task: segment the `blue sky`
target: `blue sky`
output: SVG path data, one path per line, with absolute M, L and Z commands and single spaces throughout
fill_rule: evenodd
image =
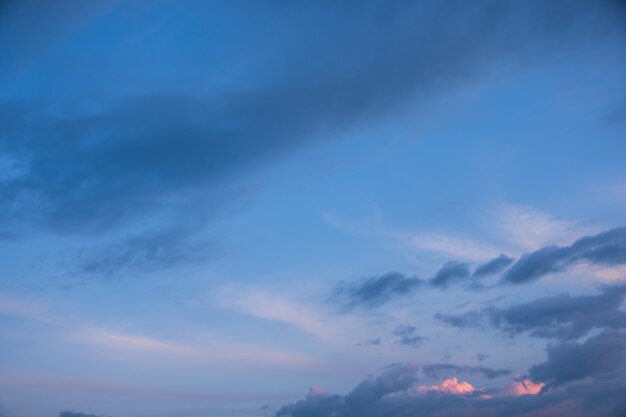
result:
M 0 5 L 0 417 L 58 416 L 170 417 L 221 416 L 352 417 L 422 415 L 620 415 L 626 408 L 620 394 L 626 387 L 626 283 L 626 70 L 626 10 L 620 1 L 335 2 L 65 1 L 7 1 Z

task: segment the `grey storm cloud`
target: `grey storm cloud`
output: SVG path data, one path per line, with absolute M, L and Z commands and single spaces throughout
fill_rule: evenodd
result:
M 548 338 L 564 340 L 576 339 L 586 335 L 594 329 L 610 329 L 615 330 L 626 329 L 626 311 L 621 310 L 621 305 L 626 296 L 626 283 L 602 287 L 600 293 L 595 295 L 583 295 L 573 297 L 567 294 L 539 298 L 530 302 L 502 308 L 489 307 L 479 311 L 474 310 L 459 315 L 436 314 L 434 318 L 451 326 L 462 328 L 469 327 L 481 327 L 492 326 L 512 335 L 526 332 L 533 337 Z
M 297 8 L 287 3 L 257 5 L 234 32 L 215 33 L 209 19 L 232 19 L 234 3 L 195 2 L 191 8 L 172 1 L 152 5 L 166 9 L 173 20 L 184 19 L 195 36 L 186 42 L 185 62 L 179 53 L 170 53 L 172 40 L 166 36 L 155 40 L 154 50 L 138 49 L 134 40 L 144 35 L 129 27 L 111 36 L 111 27 L 103 23 L 92 28 L 99 47 L 90 49 L 88 62 L 80 50 L 63 49 L 63 40 L 77 35 L 95 15 L 106 21 L 108 2 L 90 2 L 89 6 L 75 7 L 77 2 L 55 2 L 55 7 L 33 7 L 33 2 L 5 2 L 0 10 L 0 55 L 6 58 L 0 64 L 0 90 L 23 77 L 30 63 L 64 62 L 63 66 L 39 68 L 45 73 L 37 100 L 25 93 L 24 98 L 0 101 L 0 235 L 27 234 L 44 230 L 62 234 L 79 233 L 85 236 L 132 227 L 148 216 L 176 212 L 172 208 L 199 194 L 213 195 L 214 205 L 230 205 L 216 190 L 236 186 L 293 150 L 337 136 L 332 134 L 359 123 L 391 114 L 411 99 L 426 103 L 430 98 L 490 74 L 504 62 L 526 63 L 559 49 L 564 42 L 576 44 L 599 32 L 594 15 L 608 23 L 600 27 L 613 28 L 613 4 L 560 1 L 548 3 L 537 1 L 507 3 L 487 0 L 474 3 L 451 0 L 444 7 L 436 2 L 320 2 Z M 198 87 L 217 84 L 224 78 L 215 68 L 238 68 L 238 81 L 216 90 Z M 215 43 L 222 35 L 234 41 L 232 50 L 254 52 L 231 54 Z M 620 255 L 603 251 L 592 256 L 608 261 Z M 127 80 L 148 80 L 139 87 Z M 112 62 L 118 63 L 116 73 L 109 72 Z M 39 56 L 52 56 L 51 61 L 41 61 Z M 142 26 L 152 26 L 149 15 Z M 195 68 L 181 74 L 180 68 Z M 46 31 L 29 30 L 45 27 Z
M 474 277 L 482 277 L 496 274 L 501 272 L 512 263 L 513 263 L 514 259 L 509 257 L 504 254 L 500 254 L 499 256 L 485 263 L 478 266 L 475 270 L 472 275 Z
M 396 364 L 385 370 L 380 376 L 367 378 L 348 394 L 310 393 L 305 399 L 280 407 L 275 417 L 396 417 L 419 416 L 423 417 L 484 416 L 502 417 L 517 416 L 536 417 L 550 415 L 565 415 L 579 417 L 591 417 L 600 416 L 621 417 L 626 409 L 623 394 L 626 384 L 622 377 L 616 377 L 604 372 L 606 366 L 616 360 L 622 360 L 618 365 L 623 367 L 623 341 L 619 335 L 605 335 L 590 343 L 596 345 L 588 358 L 578 355 L 578 359 L 593 359 L 601 352 L 609 353 L 609 358 L 603 361 L 604 365 L 599 367 L 587 366 L 578 375 L 585 375 L 587 379 L 576 385 L 567 385 L 546 389 L 538 395 L 508 396 L 505 391 L 489 391 L 489 396 L 484 396 L 485 391 L 478 390 L 464 394 L 452 394 L 435 391 L 416 393 L 414 389 L 420 382 L 418 368 L 412 364 Z M 535 381 L 550 384 L 555 378 L 555 370 L 565 366 L 576 366 L 567 360 L 562 365 L 554 363 L 549 351 L 549 361 L 532 368 L 530 372 Z M 577 381 L 577 377 L 568 381 Z
M 626 263 L 626 227 L 620 227 L 603 232 L 596 235 L 580 238 L 571 245 L 562 247 L 554 245 L 542 248 L 536 251 L 523 255 L 506 273 L 503 278 L 505 282 L 516 284 L 530 282 L 551 273 L 563 271 L 578 263 L 583 262 L 599 265 L 612 266 Z

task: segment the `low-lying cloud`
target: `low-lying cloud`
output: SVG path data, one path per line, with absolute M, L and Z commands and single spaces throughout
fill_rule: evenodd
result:
M 583 295 L 573 297 L 567 294 L 539 298 L 530 302 L 502 308 L 489 307 L 482 310 L 474 310 L 460 314 L 436 314 L 435 319 L 448 325 L 461 328 L 478 327 L 493 327 L 501 330 L 510 335 L 514 335 L 525 332 L 534 337 L 564 340 L 572 340 L 586 335 L 594 329 L 610 329 L 615 330 L 626 329 L 626 311 L 621 310 L 621 305 L 626 296 L 626 284 L 603 286 L 600 293 L 595 295 Z
M 582 344 L 567 343 L 548 349 L 548 361 L 530 368 L 530 377 L 517 379 L 499 389 L 488 389 L 478 388 L 469 381 L 450 376 L 435 384 L 420 383 L 419 367 L 411 363 L 391 365 L 377 377 L 368 377 L 351 392 L 346 395 L 333 394 L 320 390 L 311 393 L 303 400 L 284 406 L 276 413 L 276 417 L 402 417 L 417 415 L 425 417 L 482 416 L 506 417 L 519 415 L 536 417 L 551 415 L 564 415 L 580 417 L 610 416 L 621 417 L 626 410 L 626 402 L 623 397 L 626 384 L 623 371 L 626 348 L 624 333 L 606 332 Z M 610 372 L 618 368 L 620 372 Z M 580 366 L 579 361 L 586 361 Z

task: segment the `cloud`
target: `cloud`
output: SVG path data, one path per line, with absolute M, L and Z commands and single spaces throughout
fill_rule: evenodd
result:
M 203 210 L 189 206 L 195 195 L 207 195 L 218 207 L 230 207 L 230 198 L 223 199 L 219 190 L 241 186 L 257 172 L 295 149 L 339 137 L 346 128 L 389 115 L 413 99 L 421 103 L 487 75 L 507 62 L 528 62 L 529 58 L 560 50 L 563 42 L 576 44 L 587 34 L 597 35 L 596 14 L 609 29 L 615 23 L 610 9 L 580 1 L 574 9 L 569 2 L 557 2 L 548 7 L 535 2 L 506 5 L 486 0 L 475 6 L 456 0 L 444 8 L 428 3 L 392 3 L 372 1 L 361 4 L 262 5 L 249 9 L 227 2 L 219 4 L 198 2 L 190 9 L 173 2 L 159 3 L 136 23 L 119 32 L 119 19 L 132 7 L 120 3 L 114 13 L 105 13 L 111 7 L 107 2 L 78 7 L 72 2 L 61 2 L 53 8 L 24 7 L 13 1 L 2 11 L 1 38 L 0 55 L 7 57 L 0 69 L 9 94 L 0 97 L 0 160 L 12 161 L 0 177 L 0 231 L 25 234 L 48 232 L 89 236 L 136 227 L 147 217 L 182 212 L 170 227 Z M 185 32 L 174 27 L 157 38 L 145 32 L 145 27 L 158 27 L 163 16 L 186 20 Z M 195 36 L 185 39 L 185 51 L 170 47 L 190 30 Z M 246 22 L 235 31 L 210 22 Z M 115 253 L 98 264 L 120 262 Z M 559 36 L 555 35 L 553 19 L 559 20 Z M 32 26 L 45 27 L 45 31 L 29 31 Z M 112 71 L 111 62 L 124 62 Z M 97 15 L 99 24 L 89 24 Z
M 400 325 L 395 327 L 392 333 L 397 339 L 397 344 L 414 348 L 418 347 L 425 339 L 424 337 L 417 335 L 417 327 L 408 325 Z
M 72 253 L 64 263 L 69 268 L 69 274 L 79 280 L 83 280 L 87 277 L 97 277 L 105 279 L 156 271 L 161 271 L 182 266 L 187 266 L 200 263 L 215 256 L 219 251 L 214 242 L 204 238 L 199 238 L 194 232 L 187 229 L 179 228 L 169 230 L 151 231 L 95 248 L 84 249 Z
M 468 382 L 464 381 L 459 381 L 456 377 L 446 379 L 439 384 L 430 386 L 420 385 L 416 387 L 416 391 L 420 393 L 424 393 L 430 391 L 436 391 L 460 395 L 472 393 L 476 390 L 473 385 Z
M 462 262 L 450 261 L 443 265 L 430 282 L 431 285 L 443 288 L 447 287 L 450 283 L 456 283 L 470 276 L 470 273 L 468 264 Z
M 541 364 L 533 366 L 530 370 L 530 376 L 533 381 L 545 382 L 547 388 L 557 387 L 561 385 L 591 377 L 596 380 L 622 378 L 626 378 L 626 332 L 619 332 L 608 330 L 590 338 L 582 343 L 574 342 L 568 342 L 548 347 L 548 360 Z
M 372 277 L 357 282 L 341 284 L 334 292 L 333 299 L 343 304 L 345 309 L 351 309 L 358 306 L 375 307 L 385 303 L 393 298 L 400 296 L 404 296 L 425 283 L 422 279 L 415 277 L 409 277 L 403 274 L 396 272 L 390 272 L 380 276 Z
M 412 250 L 417 250 L 423 252 L 427 252 L 436 253 L 452 257 L 474 261 L 482 261 L 491 257 L 502 250 L 496 247 L 485 244 L 470 238 L 442 233 L 397 233 L 406 243 Z
M 621 309 L 621 305 L 626 296 L 626 284 L 601 287 L 601 293 L 594 295 L 584 295 L 573 297 L 568 294 L 539 298 L 530 302 L 502 308 L 489 307 L 479 311 L 471 311 L 456 315 L 436 314 L 435 319 L 452 326 L 462 328 L 491 326 L 498 328 L 511 335 L 525 332 L 534 337 L 568 340 L 575 339 L 586 335 L 594 329 L 610 329 L 617 330 L 626 328 L 626 313 Z
M 626 313 L 620 309 L 622 302 L 626 296 L 626 285 L 621 285 L 604 287 L 601 294 L 572 297 L 568 294 L 551 297 L 540 298 L 528 303 L 517 305 L 502 309 L 495 309 L 486 311 L 493 325 L 513 334 L 528 331 L 531 336 L 548 338 L 567 339 L 574 339 L 585 335 L 594 329 L 621 329 L 626 328 Z
M 110 331 L 96 327 L 85 327 L 79 334 L 76 339 L 82 342 L 106 348 L 120 349 L 129 351 L 152 352 L 175 355 L 185 357 L 199 357 L 203 354 L 200 350 L 187 346 L 168 342 L 148 337 L 131 334 Z
M 432 379 L 437 379 L 444 375 L 460 375 L 458 374 L 471 375 L 481 374 L 489 379 L 493 379 L 511 374 L 513 372 L 509 369 L 497 369 L 481 366 L 461 366 L 448 363 L 437 363 L 431 364 L 423 365 L 422 370 L 426 376 Z
M 571 221 L 558 219 L 544 212 L 531 207 L 510 205 L 511 204 L 501 206 L 497 215 L 498 221 L 498 229 L 505 239 L 512 244 L 523 251 L 533 250 L 539 247 L 571 242 L 579 236 L 590 231 Z
M 380 401 L 388 395 L 407 390 L 415 381 L 418 368 L 415 364 L 409 363 L 405 364 L 394 364 L 387 366 L 378 377 L 370 377 L 364 380 L 346 396 L 326 393 L 325 390 L 316 390 L 308 394 L 305 400 L 281 407 L 277 412 L 276 416 L 312 417 L 331 416 L 338 416 L 377 415 L 373 413 Z
M 222 290 L 216 298 L 218 306 L 242 312 L 262 319 L 286 323 L 297 327 L 308 333 L 324 339 L 330 338 L 330 330 L 323 317 L 323 313 L 312 306 L 307 304 L 297 302 L 281 296 L 263 291 L 251 291 L 243 292 L 237 289 L 226 288 Z
M 500 254 L 498 257 L 494 258 L 487 262 L 478 266 L 471 276 L 479 278 L 487 276 L 496 274 L 502 271 L 514 261 L 514 259 L 509 257 L 504 254 Z
M 328 393 L 328 392 L 325 388 L 318 386 L 314 386 L 316 385 L 309 387 L 309 392 L 307 395 L 307 396 L 312 397 L 319 395 L 324 395 Z
M 451 326 L 461 328 L 482 327 L 483 323 L 484 315 L 482 311 L 476 311 L 472 310 L 461 314 L 454 314 L 436 313 L 433 317 L 437 320 Z
M 534 281 L 548 274 L 563 271 L 578 263 L 587 263 L 606 266 L 614 266 L 626 264 L 626 227 L 620 227 L 603 232 L 596 235 L 584 237 L 577 240 L 569 246 L 548 246 L 522 256 L 508 271 L 503 278 L 505 282 L 516 284 Z
M 358 343 L 357 346 L 377 346 L 381 344 L 381 338 L 373 338 L 375 339 L 370 339 L 363 342 Z
M 104 350 L 111 353 L 115 350 L 121 354 L 117 357 L 123 361 L 134 361 L 133 352 L 139 353 L 144 358 L 163 358 L 168 358 L 178 361 L 193 363 L 204 363 L 216 365 L 228 364 L 234 366 L 242 364 L 281 367 L 307 368 L 315 364 L 316 360 L 311 357 L 283 349 L 248 343 L 235 343 L 216 337 L 204 340 L 200 343 L 182 343 L 159 339 L 143 335 L 124 332 L 113 331 L 95 326 L 83 326 L 74 328 L 69 327 L 70 333 L 64 336 L 69 340 Z
M 124 361 L 135 361 L 137 357 L 131 354 L 136 353 L 149 360 L 156 357 L 196 363 L 226 364 L 235 365 L 244 363 L 249 364 L 294 367 L 310 367 L 316 362 L 311 357 L 283 349 L 246 343 L 232 343 L 217 337 L 205 339 L 200 343 L 184 343 L 156 338 L 141 334 L 110 330 L 97 325 L 83 323 L 73 320 L 64 319 L 51 313 L 46 305 L 31 300 L 19 299 L 0 294 L 0 315 L 4 314 L 41 323 L 61 331 L 56 333 L 51 340 L 62 340 L 93 347 L 111 353 L 118 351 L 118 359 Z
M 81 328 L 69 335 L 68 339 L 109 351 L 113 349 L 120 352 L 119 360 L 133 360 L 131 353 L 136 352 L 141 353 L 143 357 L 148 358 L 151 353 L 160 357 L 192 363 L 201 363 L 236 366 L 241 364 L 292 368 L 308 368 L 316 364 L 316 359 L 293 351 L 250 343 L 234 343 L 216 337 L 193 344 L 188 343 L 184 344 L 154 338 L 142 335 L 107 330 L 99 327 L 92 326 Z
M 60 325 L 61 321 L 49 313 L 46 305 L 36 300 L 25 299 L 22 297 L 0 293 L 0 314 L 7 315 L 19 318 L 31 320 L 50 325 Z
M 518 396 L 523 395 L 536 395 L 540 393 L 542 388 L 546 385 L 543 383 L 534 383 L 531 379 L 526 378 L 519 381 L 514 381 L 507 387 L 506 391 L 508 395 Z
M 363 381 L 350 393 L 345 398 L 346 404 L 351 408 L 364 410 L 370 405 L 390 394 L 409 389 L 416 380 L 416 374 L 419 368 L 415 363 L 397 363 L 396 364 L 388 365 L 379 376 L 367 378 Z
M 336 344 L 349 343 L 354 344 L 354 337 L 358 334 L 356 329 L 363 326 L 358 317 L 346 315 L 340 315 L 322 305 L 296 299 L 283 294 L 273 293 L 266 290 L 233 286 L 221 287 L 209 300 L 217 307 L 236 311 L 258 319 L 276 322 L 309 334 L 327 343 Z M 346 337 L 349 333 L 351 337 Z
M 420 384 L 418 370 L 414 364 L 394 364 L 377 377 L 369 377 L 362 382 L 350 393 L 343 395 L 324 392 L 314 395 L 309 394 L 305 399 L 281 407 L 276 414 L 277 417 L 399 417 L 417 415 L 425 417 L 480 416 L 505 417 L 512 416 L 538 417 L 542 416 L 563 415 L 582 417 L 591 417 L 599 415 L 617 417 L 626 409 L 623 394 L 626 384 L 623 373 L 614 378 L 602 379 L 609 374 L 593 372 L 584 372 L 591 380 L 575 385 L 545 389 L 540 388 L 549 383 L 541 380 L 519 379 L 501 389 L 478 389 L 470 382 L 451 377 L 437 384 Z M 543 372 L 543 363 L 538 369 L 542 369 L 542 377 L 553 378 L 550 372 Z M 605 363 L 622 357 L 611 356 Z M 531 374 L 538 378 L 538 371 L 532 369 Z M 567 363 L 574 369 L 576 364 Z
M 518 283 L 529 282 L 550 273 L 564 270 L 580 262 L 612 266 L 626 264 L 626 227 L 613 229 L 593 236 L 580 238 L 568 247 L 549 246 L 522 256 L 514 263 L 514 259 L 502 254 L 477 267 L 472 275 L 468 263 L 457 261 L 450 261 L 444 264 L 430 280 L 426 281 L 414 276 L 409 277 L 397 271 L 351 283 L 344 283 L 335 290 L 333 299 L 343 304 L 344 308 L 348 310 L 357 306 L 376 307 L 400 296 L 404 296 L 427 283 L 434 287 L 445 288 L 451 285 L 467 282 L 470 277 L 480 278 L 501 272 L 510 265 L 514 264 L 503 274 L 503 282 Z M 459 327 L 472 324 L 468 320 L 479 318 L 477 314 L 461 315 L 438 314 L 437 318 Z M 474 287 L 478 283 L 473 281 Z
M 399 297 L 407 296 L 412 292 L 428 283 L 436 287 L 445 288 L 452 284 L 455 284 L 470 276 L 469 265 L 463 262 L 451 261 L 443 265 L 430 281 L 426 281 L 415 276 L 407 276 L 398 272 L 392 272 L 358 281 L 340 284 L 334 291 L 331 300 L 342 304 L 344 309 L 349 310 L 358 306 L 363 306 L 369 308 L 377 307 Z

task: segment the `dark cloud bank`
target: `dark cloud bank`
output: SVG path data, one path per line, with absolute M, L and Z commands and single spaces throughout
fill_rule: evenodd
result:
M 195 217 L 199 229 L 211 219 L 200 215 L 208 208 L 230 207 L 232 200 L 224 190 L 240 187 L 257 167 L 266 166 L 291 151 L 322 140 L 343 129 L 396 110 L 407 100 L 419 97 L 423 101 L 500 69 L 531 63 L 558 52 L 564 44 L 580 45 L 619 31 L 618 3 L 573 1 L 500 3 L 496 1 L 400 2 L 369 1 L 362 3 L 321 2 L 296 8 L 287 3 L 253 7 L 237 35 L 223 33 L 234 42 L 231 49 L 252 52 L 242 64 L 217 46 L 214 34 L 200 17 L 228 20 L 233 17 L 232 3 L 197 3 L 188 8 L 165 2 L 153 6 L 173 19 L 186 19 L 196 35 L 185 42 L 193 62 L 180 62 L 167 43 L 157 46 L 159 69 L 133 56 L 146 57 L 143 50 L 134 50 L 123 40 L 142 36 L 128 28 L 114 35 L 102 24 L 88 63 L 80 53 L 69 51 L 62 72 L 50 68 L 43 91 L 53 90 L 55 81 L 74 85 L 71 105 L 53 96 L 0 101 L 0 155 L 4 164 L 0 180 L 0 230 L 4 236 L 48 232 L 89 236 L 136 226 L 149 216 L 165 216 L 174 230 L 181 220 L 166 214 L 185 212 L 182 218 Z M 36 62 L 39 54 L 53 53 L 53 43 L 73 34 L 96 13 L 106 20 L 108 5 L 76 8 L 76 3 L 58 2 L 54 8 L 21 7 L 19 2 L 8 2 L 0 13 L 0 54 L 9 58 L 0 64 L 0 72 L 10 82 L 28 62 Z M 243 69 L 241 83 L 208 93 L 194 86 L 211 84 L 215 61 Z M 109 273 L 128 267 L 126 256 L 105 247 L 97 256 L 104 259 L 85 262 L 84 268 Z M 154 80 L 145 91 L 125 94 L 124 77 L 105 72 L 111 62 L 121 62 L 118 71 L 129 78 Z M 434 281 L 444 287 L 467 271 L 448 271 Z M 588 256 L 613 262 L 619 254 L 599 251 Z M 508 280 L 516 282 L 527 276 L 518 266 Z M 183 76 L 175 69 L 183 65 L 199 69 Z M 198 207 L 190 208 L 195 195 L 209 196 Z M 141 242 L 143 235 L 120 238 L 127 242 Z M 45 32 L 27 30 L 46 21 Z M 500 264 L 483 268 L 483 273 L 495 271 Z M 95 72 L 86 77 L 85 64 Z M 153 258 L 139 254 L 147 263 Z
M 417 366 L 410 364 L 395 364 L 385 369 L 381 375 L 364 380 L 351 392 L 346 395 L 311 393 L 303 400 L 284 406 L 276 413 L 276 417 L 398 417 L 421 416 L 427 417 L 466 416 L 523 416 L 527 417 L 558 416 L 590 417 L 595 416 L 620 417 L 626 415 L 626 400 L 623 394 L 626 389 L 626 332 L 606 331 L 581 343 L 568 342 L 548 348 L 548 361 L 532 367 L 528 376 L 536 383 L 544 383 L 544 388 L 536 395 L 512 396 L 506 389 L 496 390 L 478 390 L 464 394 L 453 394 L 439 391 L 419 392 L 414 389 L 421 382 Z M 455 374 L 462 370 L 469 374 L 483 372 L 486 376 L 499 377 L 509 374 L 509 370 L 489 370 L 479 367 L 463 367 L 447 364 L 424 366 L 424 374 Z

